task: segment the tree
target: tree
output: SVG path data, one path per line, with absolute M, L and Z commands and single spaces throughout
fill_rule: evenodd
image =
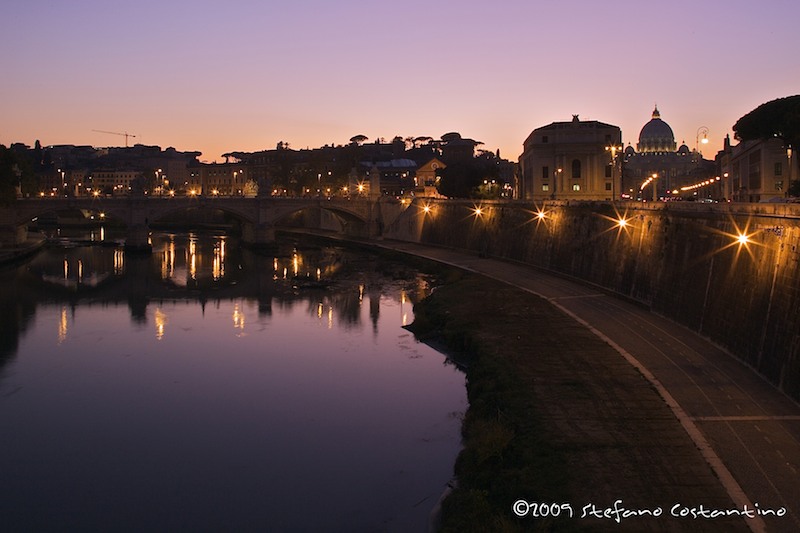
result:
M 31 150 L 21 149 L 13 145 L 10 149 L 0 144 L 0 202 L 5 204 L 15 201 L 19 192 L 25 197 L 35 193 L 38 185 L 34 171 Z
M 742 141 L 762 139 L 766 140 L 776 137 L 781 139 L 788 148 L 797 148 L 800 144 L 800 94 L 770 101 L 761 105 L 739 119 L 733 127 L 736 139 Z
M 427 136 L 418 136 L 420 137 L 416 137 L 412 140 L 414 149 L 415 148 L 417 148 L 421 146 L 429 143 L 434 140 L 433 137 Z
M 792 177 L 793 159 L 797 157 L 794 153 L 800 145 L 800 95 L 787 97 L 776 99 L 761 105 L 754 110 L 739 119 L 733 127 L 736 139 L 744 141 L 751 140 L 768 140 L 774 138 L 781 139 L 787 151 L 789 170 L 789 184 L 788 195 L 797 196 L 800 191 L 800 184 L 796 177 Z
M 485 158 L 474 158 L 465 160 L 456 160 L 437 172 L 441 179 L 437 190 L 444 196 L 459 198 L 472 198 L 485 196 L 480 187 L 486 180 L 490 181 L 497 178 L 497 167 L 492 162 Z
M 246 182 L 243 187 L 243 195 L 250 198 L 258 196 L 259 187 L 256 181 L 251 179 Z
M 17 180 L 17 168 L 16 159 L 13 152 L 4 146 L 0 144 L 0 204 L 9 204 L 17 198 L 16 188 Z

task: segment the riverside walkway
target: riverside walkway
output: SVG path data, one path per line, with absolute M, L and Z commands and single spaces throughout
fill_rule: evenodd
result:
M 684 327 L 652 313 L 648 309 L 577 281 L 546 273 L 526 265 L 479 257 L 472 253 L 395 241 L 382 241 L 379 247 L 426 258 L 477 273 L 517 287 L 542 297 L 589 329 L 612 347 L 644 376 L 664 399 L 738 508 L 784 508 L 788 511 L 784 517 L 758 517 L 745 521 L 752 531 L 800 531 L 800 501 L 796 496 L 800 481 L 800 407 L 741 362 L 706 339 Z

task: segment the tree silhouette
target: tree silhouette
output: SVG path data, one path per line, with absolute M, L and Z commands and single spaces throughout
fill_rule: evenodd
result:
M 479 188 L 485 180 L 497 179 L 497 166 L 486 158 L 479 157 L 466 160 L 457 160 L 452 162 L 445 168 L 438 170 L 437 173 L 441 178 L 438 190 L 440 194 L 453 198 L 473 198 L 481 196 Z
M 788 148 L 797 148 L 800 143 L 800 94 L 770 101 L 761 105 L 739 119 L 733 127 L 736 139 L 742 141 L 762 139 L 766 140 L 776 137 L 781 139 Z

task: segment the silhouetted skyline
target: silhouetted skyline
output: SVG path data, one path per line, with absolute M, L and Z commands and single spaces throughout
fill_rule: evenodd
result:
M 125 137 L 92 130 L 129 133 L 133 142 L 202 151 L 202 160 L 220 160 L 223 152 L 271 149 L 281 140 L 296 148 L 348 143 L 350 137 L 438 136 L 453 130 L 486 143 L 482 147 L 516 161 L 526 136 L 535 128 L 579 114 L 582 119 L 603 121 L 620 126 L 625 144 L 634 143 L 656 103 L 677 138 L 693 148 L 699 127 L 709 128 L 708 156 L 720 149 L 735 120 L 764 102 L 797 93 L 800 81 L 794 26 L 800 6 L 789 0 L 669 3 L 669 7 L 625 0 L 612 5 L 574 0 L 546 4 L 512 1 L 494 4 L 472 1 L 454 3 L 347 1 L 251 2 L 131 2 L 84 0 L 70 3 L 9 2 L 0 23 L 4 78 L 0 143 L 84 144 L 98 146 L 124 146 Z

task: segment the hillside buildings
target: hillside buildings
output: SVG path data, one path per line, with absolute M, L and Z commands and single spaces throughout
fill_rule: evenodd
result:
M 470 166 L 470 162 L 479 162 L 493 185 L 480 191 L 487 197 L 509 196 L 514 177 L 514 164 L 500 158 L 499 154 L 477 149 L 481 143 L 450 131 L 437 140 L 431 137 L 403 138 L 398 136 L 387 142 L 380 138 L 369 144 L 363 135 L 354 136 L 349 144 L 296 150 L 281 142 L 273 149 L 253 153 L 233 152 L 224 155 L 225 163 L 203 163 L 198 160 L 200 152 L 179 152 L 172 148 L 164 150 L 157 146 L 136 145 L 129 148 L 95 148 L 87 146 L 62 145 L 32 148 L 16 143 L 13 149 L 30 162 L 33 173 L 20 183 L 18 195 L 27 196 L 63 196 L 144 194 L 155 195 L 323 196 L 378 195 L 394 197 L 437 196 L 441 171 L 451 163 Z

